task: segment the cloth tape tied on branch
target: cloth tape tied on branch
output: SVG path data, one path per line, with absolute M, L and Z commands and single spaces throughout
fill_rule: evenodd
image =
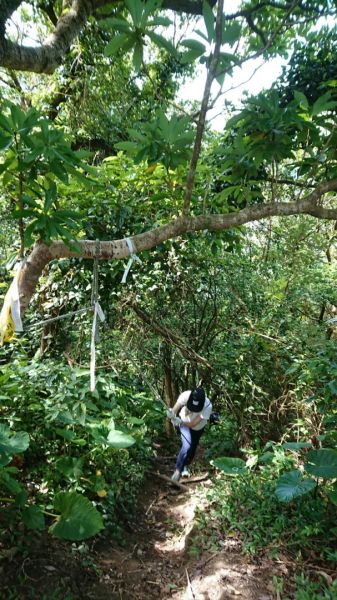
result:
M 23 329 L 20 310 L 19 287 L 22 274 L 22 268 L 25 261 L 21 261 L 14 266 L 15 275 L 12 282 L 6 294 L 0 316 L 0 345 L 4 345 L 2 343 L 11 341 L 14 336 L 15 332 L 22 332 Z
M 127 278 L 128 274 L 133 262 L 135 261 L 141 264 L 142 261 L 140 259 L 137 255 L 133 246 L 132 240 L 129 238 L 125 238 L 127 243 L 130 254 L 130 257 L 124 272 L 123 277 L 121 283 L 126 283 Z

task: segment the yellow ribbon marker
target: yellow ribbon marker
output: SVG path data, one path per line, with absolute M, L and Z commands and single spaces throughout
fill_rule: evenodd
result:
M 19 288 L 22 272 L 22 263 L 20 262 L 15 267 L 15 275 L 11 284 L 5 296 L 3 306 L 0 315 L 0 345 L 2 346 L 4 342 L 8 342 L 13 339 L 15 332 L 19 332 L 23 331 L 22 322 L 20 312 Z

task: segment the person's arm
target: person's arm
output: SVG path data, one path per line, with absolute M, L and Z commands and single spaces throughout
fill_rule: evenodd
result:
M 182 424 L 187 427 L 190 428 L 192 428 L 196 426 L 202 421 L 202 418 L 199 414 L 194 420 L 190 422 L 186 422 L 182 421 Z
M 176 416 L 177 416 L 180 411 L 182 407 L 181 403 L 179 401 L 179 397 L 175 404 L 172 408 L 172 410 Z
M 172 409 L 173 412 L 176 417 L 180 411 L 187 401 L 190 393 L 190 391 L 186 391 L 182 393 L 181 393 Z

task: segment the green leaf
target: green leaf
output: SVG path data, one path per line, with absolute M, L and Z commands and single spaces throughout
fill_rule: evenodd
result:
M 20 485 L 17 480 L 12 477 L 6 472 L 1 472 L 0 475 L 0 480 L 2 484 L 6 487 L 11 494 L 16 495 L 22 492 L 22 489 Z
M 167 17 L 162 17 L 158 16 L 160 17 L 155 17 L 149 21 L 148 20 L 147 26 L 150 27 L 159 27 L 157 26 L 167 27 L 171 25 L 172 23 L 171 19 L 170 19 Z
M 76 436 L 75 432 L 72 431 L 68 429 L 61 429 L 57 428 L 55 431 L 56 433 L 68 441 L 73 441 Z
M 115 147 L 120 150 L 122 150 L 132 155 L 133 155 L 137 153 L 139 147 L 137 143 L 129 141 L 124 141 L 126 142 L 119 142 L 115 144 Z
M 197 50 L 189 50 L 181 55 L 180 58 L 180 62 L 183 64 L 187 64 L 192 63 L 197 59 L 200 57 L 200 52 Z
M 16 127 L 16 128 L 20 128 L 22 125 L 24 121 L 25 117 L 25 113 L 16 105 L 12 103 L 10 103 L 10 110 L 13 122 Z
M 210 461 L 213 466 L 225 472 L 226 474 L 234 476 L 241 475 L 247 472 L 246 462 L 241 459 L 229 457 L 220 457 Z
M 62 457 L 55 462 L 55 466 L 58 471 L 68 478 L 77 480 L 81 477 L 83 470 L 83 459 L 81 458 L 78 459 L 74 457 L 70 457 Z
M 204 44 L 196 40 L 192 39 L 188 39 L 181 42 L 181 45 L 185 47 L 198 53 L 198 55 L 199 55 L 203 54 L 206 50 L 206 48 Z
M 135 26 L 139 26 L 141 21 L 144 4 L 141 0 L 125 0 L 125 4 L 127 8 L 130 13 L 132 20 Z
M 300 106 L 307 110 L 309 106 L 308 101 L 306 97 L 303 93 L 299 91 L 295 91 L 294 93 L 294 97 L 298 104 Z
M 12 144 L 13 138 L 11 135 L 0 133 L 0 151 L 5 150 Z
M 322 112 L 323 112 L 334 109 L 337 105 L 337 101 L 331 101 L 331 92 L 327 92 L 327 93 L 317 99 L 314 104 L 311 111 L 312 116 L 316 116 Z
M 308 453 L 306 458 L 308 462 L 304 467 L 307 472 L 316 477 L 329 478 L 337 478 L 337 451 L 333 449 L 325 448 L 318 450 L 313 450 Z
M 106 56 L 110 56 L 116 53 L 118 50 L 123 48 L 128 44 L 129 40 L 129 35 L 122 33 L 123 34 L 116 35 L 109 43 L 104 50 L 105 57 Z
M 0 114 L 0 128 L 3 129 L 9 133 L 11 133 L 13 132 L 13 128 L 11 120 L 3 114 Z
M 150 15 L 156 11 L 161 5 L 162 4 L 162 0 L 147 0 L 146 3 L 142 2 L 142 13 L 140 25 L 144 28 L 149 26 L 148 20 Z
M 298 451 L 297 450 L 312 448 L 312 444 L 309 442 L 287 442 L 283 444 L 282 445 L 285 449 Z
M 126 19 L 120 18 L 109 18 L 102 21 L 99 25 L 99 26 L 105 29 L 109 29 L 109 28 L 120 31 L 124 33 L 129 33 L 132 31 L 129 24 Z
M 274 457 L 274 453 L 270 451 L 266 451 L 258 458 L 258 462 L 267 463 L 271 461 Z
M 23 509 L 28 499 L 28 493 L 25 491 L 21 491 L 16 495 L 14 505 L 19 508 Z
M 61 513 L 58 521 L 49 528 L 49 532 L 58 537 L 56 538 L 74 541 L 86 539 L 96 534 L 104 527 L 103 523 L 102 516 L 88 499 L 75 492 L 61 492 L 55 498 L 54 506 L 55 510 Z
M 316 486 L 316 482 L 312 479 L 303 479 L 303 476 L 301 472 L 297 470 L 295 470 L 284 474 L 279 478 L 275 492 L 276 495 L 280 501 L 285 502 L 289 502 L 295 498 L 306 494 L 313 490 Z
M 63 165 L 61 162 L 54 160 L 49 163 L 49 168 L 52 173 L 59 179 L 64 183 L 67 184 L 69 183 L 69 178 L 68 174 Z
M 210 44 L 214 39 L 215 37 L 215 27 L 214 25 L 215 21 L 213 11 L 208 1 L 204 0 L 203 3 L 202 10 L 205 24 L 207 32 L 207 37 Z
M 45 530 L 45 521 L 44 514 L 38 506 L 30 506 L 23 510 L 22 517 L 24 523 L 28 529 L 39 530 Z
M 11 462 L 12 458 L 12 456 L 13 455 L 0 452 L 0 467 L 3 467 L 7 465 Z
M 11 455 L 21 453 L 27 449 L 29 445 L 29 434 L 25 432 L 11 433 L 11 430 L 3 424 L 0 424 L 0 454 L 6 454 Z
M 172 43 L 161 35 L 158 34 L 154 32 L 147 32 L 148 37 L 155 43 L 158 47 L 163 48 L 171 54 L 171 55 L 176 56 L 177 54 L 176 48 L 174 47 Z
M 222 43 L 226 43 L 232 46 L 235 42 L 237 42 L 241 35 L 241 26 L 239 22 L 237 21 L 233 21 L 233 22 L 229 24 L 225 24 L 225 26 L 222 33 Z
M 225 200 L 230 196 L 241 189 L 241 186 L 235 185 L 231 186 L 229 186 L 227 187 L 219 193 L 216 196 L 219 201 L 221 201 Z
M 135 443 L 135 439 L 130 435 L 118 430 L 113 429 L 109 433 L 107 439 L 107 443 L 112 447 L 121 449 L 129 447 Z

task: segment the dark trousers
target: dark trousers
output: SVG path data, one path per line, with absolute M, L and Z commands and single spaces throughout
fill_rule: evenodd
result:
M 177 458 L 176 465 L 176 469 L 182 472 L 184 467 L 192 462 L 201 436 L 204 432 L 204 428 L 200 430 L 196 431 L 189 428 L 185 426 L 180 426 L 181 440 L 181 446 L 180 451 Z

